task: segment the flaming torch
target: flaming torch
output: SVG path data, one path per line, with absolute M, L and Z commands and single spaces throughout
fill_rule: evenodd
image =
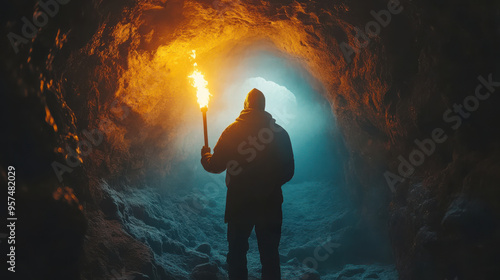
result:
M 207 119 L 206 115 L 208 108 L 208 104 L 210 95 L 211 95 L 207 87 L 208 84 L 203 75 L 197 68 L 197 64 L 198 63 L 194 62 L 194 72 L 188 77 L 192 79 L 192 84 L 197 90 L 197 96 L 198 102 L 200 106 L 203 118 L 204 134 L 205 148 L 209 148 L 208 142 L 207 123 Z M 196 58 L 196 53 L 194 49 L 191 56 L 194 61 Z

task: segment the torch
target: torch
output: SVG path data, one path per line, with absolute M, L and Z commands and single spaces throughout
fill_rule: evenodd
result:
M 206 115 L 208 108 L 207 106 L 203 107 L 202 106 L 201 110 L 203 118 L 204 136 L 204 140 L 205 146 L 203 147 L 207 148 L 209 147 L 208 142 L 207 122 L 207 117 Z
M 197 64 L 198 63 L 194 62 L 194 72 L 188 77 L 192 79 L 192 85 L 196 88 L 197 92 L 197 97 L 199 105 L 200 106 L 203 118 L 204 138 L 205 148 L 209 148 L 208 140 L 207 123 L 207 119 L 206 115 L 208 108 L 208 104 L 210 95 L 211 95 L 207 87 L 208 84 L 203 75 L 197 68 Z M 193 60 L 196 59 L 196 53 L 193 49 L 191 56 Z

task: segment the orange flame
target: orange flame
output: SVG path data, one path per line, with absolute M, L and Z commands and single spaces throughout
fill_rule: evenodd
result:
M 205 79 L 203 74 L 197 69 L 197 64 L 195 61 L 193 65 L 195 69 L 193 73 L 188 77 L 192 79 L 192 84 L 197 90 L 197 97 L 200 108 L 207 107 L 208 107 L 208 105 L 209 99 L 211 95 L 207 87 L 208 83 Z M 194 49 L 191 56 L 194 61 L 196 58 L 196 52 Z

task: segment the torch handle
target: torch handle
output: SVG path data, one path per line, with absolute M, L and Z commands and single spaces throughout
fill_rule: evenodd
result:
M 204 137 L 205 147 L 209 148 L 208 141 L 207 122 L 207 117 L 206 115 L 208 107 L 204 107 L 200 110 L 202 111 L 203 119 L 204 133 Z

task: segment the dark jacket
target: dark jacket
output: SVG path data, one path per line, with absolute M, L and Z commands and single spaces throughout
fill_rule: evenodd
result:
M 225 129 L 214 148 L 213 154 L 205 153 L 202 157 L 202 164 L 206 171 L 213 173 L 220 173 L 227 169 L 226 178 L 227 192 L 225 222 L 235 219 L 259 218 L 266 215 L 267 209 L 280 207 L 283 200 L 281 186 L 290 180 L 294 173 L 294 159 L 289 135 L 281 126 L 277 125 L 271 115 L 264 111 L 252 109 L 245 109 L 235 121 Z

